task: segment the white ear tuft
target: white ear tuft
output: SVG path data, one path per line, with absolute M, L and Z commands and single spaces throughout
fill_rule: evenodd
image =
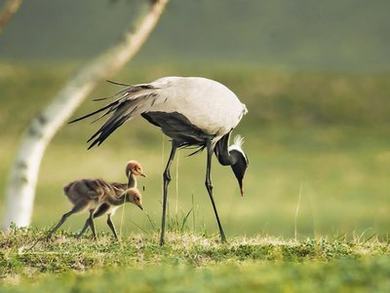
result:
M 229 146 L 228 150 L 230 151 L 233 150 L 237 150 L 241 152 L 242 153 L 243 153 L 242 146 L 244 143 L 244 138 L 242 136 L 238 135 L 237 134 L 234 138 L 233 144 Z
M 234 143 L 233 144 L 239 148 L 241 148 L 245 141 L 244 137 L 243 137 L 240 135 L 236 135 L 234 139 Z

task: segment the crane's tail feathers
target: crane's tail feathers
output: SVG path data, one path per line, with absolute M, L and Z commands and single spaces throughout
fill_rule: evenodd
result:
M 92 101 L 101 101 L 115 98 L 119 99 L 123 97 L 123 96 L 128 90 L 128 89 L 132 86 L 128 87 L 117 92 L 113 95 L 106 97 L 93 98 Z M 121 83 L 121 86 L 125 86 L 124 84 L 122 85 Z
M 91 113 L 89 113 L 80 117 L 77 118 L 68 122 L 69 124 L 74 123 L 87 118 L 99 113 L 107 109 L 113 107 L 116 103 L 117 105 L 118 101 L 115 101 L 111 103 Z
M 99 117 L 92 121 L 93 123 L 109 115 L 111 116 L 107 120 L 98 130 L 98 131 L 89 138 L 88 143 L 91 143 L 88 149 L 101 144 L 105 140 L 119 127 L 124 123 L 134 117 L 139 115 L 148 110 L 156 103 L 160 100 L 156 91 L 158 89 L 150 84 L 142 84 L 131 86 L 124 84 L 108 81 L 116 85 L 125 86 L 127 87 L 119 91 L 111 97 L 96 99 L 94 100 L 102 100 L 111 98 L 115 98 L 115 100 L 91 113 L 85 115 L 68 122 L 73 123 L 85 119 L 100 113 Z
M 206 146 L 205 147 L 204 145 L 195 147 L 196 149 L 195 151 L 190 153 L 188 156 L 189 157 L 197 154 L 201 152 L 205 149 Z
M 110 99 L 113 97 L 111 96 L 107 97 L 103 97 L 97 98 L 93 98 L 92 101 L 101 101 L 105 100 Z
M 132 85 L 122 83 L 109 80 L 106 80 L 107 82 L 115 85 L 124 86 L 129 87 Z
M 123 123 L 129 119 L 129 118 L 125 116 L 114 120 L 109 124 L 106 125 L 106 123 L 92 136 L 91 136 L 87 142 L 92 142 L 88 148 L 89 149 L 97 145 L 98 146 L 104 142 L 112 132 L 122 125 Z

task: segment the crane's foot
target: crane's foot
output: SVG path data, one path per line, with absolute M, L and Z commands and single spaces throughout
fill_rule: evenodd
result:
M 52 238 L 53 232 L 49 232 L 47 236 L 45 237 L 44 238 L 45 241 L 48 242 L 52 240 Z
M 162 246 L 163 246 L 165 242 L 164 237 L 162 234 L 160 237 L 159 245 Z
M 226 242 L 227 244 L 227 240 L 225 235 L 223 231 L 220 231 L 220 237 L 221 243 L 225 244 Z

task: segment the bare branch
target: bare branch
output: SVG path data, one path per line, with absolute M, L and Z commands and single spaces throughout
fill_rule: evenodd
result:
M 3 32 L 4 28 L 8 23 L 14 15 L 18 10 L 22 3 L 22 0 L 9 0 L 5 2 L 4 7 L 0 13 L 0 34 Z

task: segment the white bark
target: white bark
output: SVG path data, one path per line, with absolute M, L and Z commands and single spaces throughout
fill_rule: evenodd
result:
M 5 2 L 4 7 L 0 13 L 0 34 L 3 32 L 4 28 L 8 23 L 21 6 L 22 2 L 22 0 L 9 0 Z
M 6 190 L 6 212 L 3 224 L 3 229 L 8 229 L 12 222 L 19 227 L 28 226 L 31 221 L 36 186 L 41 160 L 48 144 L 58 130 L 70 117 L 75 110 L 102 79 L 107 79 L 124 66 L 139 50 L 157 23 L 166 5 L 169 0 L 155 0 L 142 14 L 134 30 L 129 30 L 120 42 L 84 67 L 76 74 L 54 98 L 52 102 L 34 119 L 24 133 L 21 144 L 11 170 L 8 184 Z

